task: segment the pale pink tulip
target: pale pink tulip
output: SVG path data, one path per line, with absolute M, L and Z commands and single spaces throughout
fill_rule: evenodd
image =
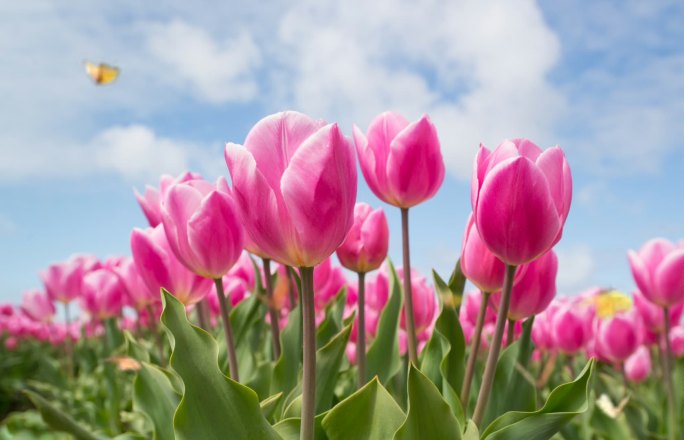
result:
M 142 195 L 136 190 L 134 190 L 135 196 L 150 226 L 154 227 L 162 222 L 161 205 L 168 189 L 172 184 L 185 182 L 197 179 L 201 179 L 201 175 L 191 172 L 185 172 L 175 178 L 169 175 L 163 175 L 160 180 L 160 188 L 157 189 L 148 185 Z
M 34 320 L 39 322 L 48 323 L 52 322 L 56 311 L 55 307 L 51 299 L 44 293 L 38 290 L 33 290 L 25 293 L 22 298 L 21 310 L 29 317 Z
M 649 377 L 652 369 L 650 352 L 648 348 L 642 345 L 626 360 L 624 366 L 626 377 L 629 381 L 638 383 L 643 381 Z
M 646 329 L 653 333 L 662 333 L 665 329 L 664 313 L 662 308 L 646 299 L 640 291 L 636 290 L 633 294 L 634 306 Z M 679 322 L 684 312 L 684 303 L 683 303 L 670 307 L 669 313 L 671 322 L 674 323 Z
M 125 291 L 125 287 L 118 276 L 111 270 L 103 268 L 91 272 L 85 275 L 83 281 L 83 294 L 81 298 L 81 305 L 92 317 L 98 320 L 103 320 L 121 315 Z
M 635 281 L 644 297 L 650 301 L 662 307 L 670 307 L 684 302 L 684 244 L 676 245 L 662 238 L 647 241 L 638 252 L 630 250 L 627 254 Z
M 101 264 L 96 257 L 88 255 L 75 255 L 66 261 L 61 263 L 52 264 L 46 270 L 41 272 L 40 275 L 43 281 L 48 297 L 53 300 L 66 304 L 77 298 L 81 295 L 81 291 L 82 279 L 85 274 L 100 267 Z

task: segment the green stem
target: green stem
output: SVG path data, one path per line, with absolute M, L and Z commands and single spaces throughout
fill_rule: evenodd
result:
M 165 363 L 164 345 L 161 332 L 157 324 L 156 316 L 153 309 L 152 305 L 148 304 L 146 308 L 147 312 L 149 316 L 149 321 L 151 328 L 151 330 L 155 337 L 159 354 L 159 360 L 162 367 Z
M 365 372 L 366 352 L 365 315 L 365 272 L 358 272 L 358 319 L 357 336 L 356 353 L 358 372 L 358 388 L 360 389 L 366 382 Z
M 480 428 L 484 428 L 480 426 L 485 413 L 493 382 L 502 342 L 504 329 L 510 305 L 510 300 L 516 268 L 516 266 L 511 265 L 507 265 L 501 299 L 498 312 L 495 330 L 487 359 L 481 387 L 479 393 L 473 417 L 473 422 Z
M 230 299 L 226 297 L 224 290 L 223 283 L 221 277 L 214 280 L 220 306 L 220 307 L 227 347 L 230 375 L 233 380 L 237 382 L 239 381 L 238 365 L 231 323 L 230 320 L 230 311 L 231 307 L 230 303 Z
M 276 361 L 280 356 L 281 350 L 280 341 L 279 318 L 273 299 L 273 287 L 270 264 L 270 259 L 266 258 L 262 258 L 265 275 L 265 283 L 269 316 L 270 320 L 273 353 L 273 357 Z
M 303 322 L 303 377 L 300 440 L 312 440 L 314 437 L 314 428 L 316 364 L 315 316 L 314 303 L 314 297 L 313 268 L 309 267 L 300 268 L 302 284 L 301 298 Z
M 413 310 L 413 304 L 411 280 L 410 250 L 409 247 L 409 225 L 408 208 L 401 208 L 402 231 L 403 261 L 405 314 L 407 330 L 407 336 L 409 359 L 412 363 L 417 365 L 418 358 L 417 353 L 417 342 L 415 330 L 415 322 Z
M 206 304 L 204 299 L 196 304 L 196 312 L 199 325 L 203 330 L 208 331 L 210 330 L 210 328 Z
M 297 284 L 292 273 L 293 269 L 289 266 L 287 266 L 286 270 L 288 281 L 288 288 L 290 304 L 290 310 L 293 310 L 296 306 L 298 300 L 299 294 Z
M 468 359 L 461 392 L 461 401 L 465 412 L 467 413 L 471 385 L 480 346 L 482 329 L 484 325 L 489 298 L 490 294 L 486 292 L 481 292 L 481 302 L 476 322 L 476 326 L 472 337 L 470 353 Z
M 663 334 L 665 349 L 663 355 L 664 383 L 666 388 L 666 392 L 668 404 L 668 427 L 668 439 L 673 440 L 677 438 L 677 421 L 674 391 L 674 387 L 672 379 L 672 354 L 670 341 L 669 337 L 671 325 L 670 318 L 670 312 L 668 307 L 663 307 L 665 330 Z

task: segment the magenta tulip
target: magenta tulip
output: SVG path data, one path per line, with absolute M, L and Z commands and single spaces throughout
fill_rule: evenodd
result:
M 474 290 L 467 293 L 464 297 L 459 313 L 460 321 L 469 323 L 473 327 L 476 325 L 478 316 L 483 298 L 482 292 L 478 290 Z M 483 322 L 485 324 L 494 324 L 496 319 L 496 311 L 489 305 L 485 310 L 485 314 Z
M 415 269 L 411 269 L 412 275 L 411 274 L 412 291 L 414 306 L 413 310 L 415 323 L 416 335 L 420 337 L 433 323 L 438 312 L 438 303 L 435 291 L 428 283 L 427 279 L 423 276 Z M 407 330 L 405 310 L 402 310 L 400 320 L 400 329 Z M 403 276 L 404 268 L 401 267 L 396 270 L 400 280 Z
M 684 326 L 680 325 L 672 327 L 669 335 L 672 354 L 677 357 L 684 357 Z
M 436 129 L 426 114 L 415 122 L 410 123 L 398 113 L 386 112 L 376 117 L 371 123 L 366 135 L 355 125 L 353 132 L 362 172 L 370 188 L 376 196 L 388 204 L 402 208 L 409 208 L 419 204 L 433 197 L 442 185 L 445 175 L 445 168 Z
M 347 283 L 344 273 L 340 267 L 337 267 L 332 264 L 332 258 L 327 258 L 314 268 L 314 299 L 317 312 L 323 312 L 325 308 L 336 296 Z
M 562 150 L 558 146 L 543 151 L 528 139 L 516 139 L 512 141 L 505 141 L 491 152 L 482 145 L 476 158 L 471 190 L 471 199 L 475 221 L 481 238 L 492 252 L 507 264 L 516 266 L 533 261 L 548 251 L 560 240 L 570 207 L 572 195 L 572 179 L 569 166 Z
M 154 227 L 162 222 L 161 206 L 169 187 L 175 183 L 180 183 L 202 178 L 198 174 L 190 172 L 185 172 L 175 178 L 169 175 L 163 175 L 160 180 L 160 188 L 158 189 L 147 185 L 142 195 L 136 190 L 134 190 L 135 196 L 150 226 Z
M 178 259 L 191 271 L 206 278 L 219 279 L 228 272 L 238 259 L 243 249 L 242 228 L 231 197 L 204 180 L 192 180 L 187 182 L 174 184 L 168 190 L 162 205 L 162 221 L 169 245 Z
M 51 300 L 67 304 L 81 295 L 82 278 L 89 271 L 99 268 L 101 264 L 95 257 L 88 255 L 75 255 L 66 261 L 61 263 L 52 264 L 44 271 L 40 273 L 42 279 L 48 296 Z
M 647 241 L 638 252 L 629 250 L 628 256 L 633 275 L 637 285 L 645 298 L 662 307 L 669 307 L 684 302 L 684 244 L 675 245 L 664 239 L 659 238 Z
M 525 267 L 524 272 L 516 284 L 513 286 L 508 314 L 508 318 L 516 321 L 521 320 L 540 313 L 546 309 L 556 295 L 556 278 L 558 267 L 558 261 L 555 252 L 551 250 Z M 498 293 L 492 296 L 492 301 L 497 307 L 502 296 Z
M 244 227 L 251 240 L 268 257 L 293 267 L 313 267 L 332 254 L 342 242 L 353 223 L 353 212 L 357 188 L 355 158 L 349 141 L 344 137 L 336 124 L 325 125 L 298 112 L 283 112 L 266 117 L 257 123 L 249 133 L 243 146 L 229 143 L 225 150 L 225 157 L 232 180 L 234 198 L 241 211 Z
M 591 336 L 583 315 L 577 309 L 577 305 L 571 302 L 562 305 L 554 311 L 551 319 L 550 334 L 552 337 L 554 347 L 567 354 L 574 354 L 584 348 Z
M 505 272 L 506 268 L 504 263 L 492 253 L 481 239 L 474 221 L 474 217 L 471 212 L 468 219 L 463 240 L 460 263 L 462 271 L 466 278 L 482 291 L 489 293 L 495 292 L 501 290 L 503 286 Z
M 644 346 L 640 346 L 625 362 L 624 366 L 626 378 L 630 381 L 638 383 L 643 381 L 649 377 L 652 369 L 650 352 L 648 348 Z
M 118 276 L 111 270 L 102 268 L 91 272 L 84 276 L 83 281 L 83 295 L 81 298 L 81 304 L 84 310 L 88 312 L 92 317 L 98 320 L 103 320 L 117 316 L 121 314 L 125 292 L 125 287 Z
M 143 310 L 149 305 L 159 302 L 160 298 L 158 294 L 150 289 L 142 278 L 132 257 L 126 257 L 113 270 L 119 277 L 123 285 L 126 297 L 125 296 L 124 303 L 139 311 Z
M 384 212 L 381 207 L 374 210 L 366 203 L 356 203 L 354 210 L 354 222 L 345 240 L 336 251 L 337 256 L 341 264 L 346 268 L 359 273 L 365 273 L 379 268 L 387 255 L 389 243 L 389 226 Z
M 53 320 L 56 310 L 52 301 L 47 294 L 37 290 L 25 292 L 22 298 L 21 309 L 23 313 L 35 321 L 45 323 L 49 323 Z
M 161 224 L 153 228 L 141 229 L 135 228 L 131 235 L 131 247 L 134 260 L 140 275 L 150 290 L 158 293 L 162 287 L 167 290 L 187 306 L 200 301 L 210 290 L 212 284 L 211 280 L 198 276 L 187 269 L 175 256 L 167 240 L 163 225 Z
M 596 337 L 596 350 L 600 354 L 615 362 L 623 361 L 633 354 L 641 343 L 633 310 L 632 312 L 626 313 L 620 313 L 599 322 Z
M 633 294 L 634 306 L 645 328 L 652 333 L 661 333 L 665 331 L 665 326 L 663 308 L 647 300 L 639 290 L 636 290 Z M 668 312 L 670 316 L 670 320 L 674 323 L 679 322 L 684 312 L 684 302 L 670 307 Z

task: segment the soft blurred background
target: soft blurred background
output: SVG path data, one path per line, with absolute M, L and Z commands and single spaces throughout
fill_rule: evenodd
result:
M 559 143 L 568 154 L 575 181 L 573 207 L 557 252 L 560 258 L 559 293 L 573 294 L 595 283 L 631 292 L 633 283 L 625 253 L 657 235 L 676 241 L 684 238 L 684 63 L 684 2 L 675 1 L 395 1 L 165 2 L 113 1 L 109 2 L 30 0 L 0 3 L 0 302 L 18 302 L 23 291 L 40 286 L 37 271 L 78 251 L 103 256 L 128 254 L 131 227 L 147 225 L 132 193 L 146 184 L 158 185 L 159 174 L 191 169 L 211 179 L 227 173 L 222 151 L 225 141 L 242 142 L 251 126 L 266 114 L 292 108 L 340 124 L 349 136 L 354 122 L 365 130 L 373 117 L 382 110 L 397 110 L 412 120 L 427 112 L 437 125 L 449 174 L 437 197 L 411 211 L 413 263 L 427 276 L 431 267 L 448 277 L 459 254 L 464 225 L 470 209 L 469 182 L 473 159 L 480 142 L 494 148 L 503 138 L 528 137 L 544 148 Z M 119 79 L 108 86 L 95 86 L 84 72 L 84 60 L 109 63 L 122 69 Z M 396 262 L 402 260 L 398 210 L 385 206 L 392 230 L 391 255 Z M 380 205 L 360 178 L 359 200 Z

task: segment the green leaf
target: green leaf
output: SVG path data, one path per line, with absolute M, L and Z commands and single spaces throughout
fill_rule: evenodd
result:
M 430 380 L 411 364 L 409 368 L 408 381 L 408 412 L 406 420 L 396 433 L 394 438 L 400 440 L 409 440 L 422 438 L 431 439 L 452 439 L 456 440 L 461 438 L 461 428 L 450 407 L 444 400 L 439 391 Z
M 78 440 L 102 440 L 106 438 L 92 433 L 91 430 L 85 427 L 80 424 L 70 416 L 54 406 L 38 394 L 27 390 L 22 391 L 31 401 L 41 414 L 44 421 L 53 429 L 57 431 L 66 432 L 71 434 Z
M 463 439 L 464 440 L 480 440 L 480 437 L 478 429 L 476 425 L 472 420 L 473 419 L 469 419 L 467 422 L 466 428 L 464 433 L 462 437 Z
M 175 390 L 168 376 L 159 367 L 145 362 L 141 362 L 141 367 L 134 382 L 133 399 L 133 409 L 147 415 L 154 427 L 154 440 L 171 440 L 175 438 L 173 430 L 173 417 L 181 397 Z
M 388 260 L 390 271 L 390 296 L 379 320 L 378 328 L 375 340 L 371 343 L 367 353 L 366 362 L 366 377 L 372 377 L 377 375 L 382 383 L 386 383 L 392 377 L 400 370 L 401 366 L 398 341 L 398 330 L 399 320 L 402 303 L 401 285 L 396 272 L 392 263 Z
M 405 416 L 398 404 L 381 384 L 376 377 L 355 393 L 336 405 L 322 420 L 322 426 L 330 440 L 344 440 L 348 439 L 361 440 L 384 440 L 392 437 L 404 420 Z
M 171 366 L 181 377 L 185 385 L 185 391 L 174 417 L 174 428 L 177 439 L 201 439 L 206 440 L 232 438 L 259 439 L 275 439 L 279 437 L 262 414 L 256 392 L 226 377 L 218 367 L 218 348 L 215 340 L 203 330 L 191 325 L 186 316 L 184 306 L 163 289 L 164 310 L 162 314 L 162 322 L 168 331 L 171 344 L 173 350 L 170 362 Z
M 319 414 L 327 410 L 331 406 L 338 374 L 341 365 L 345 355 L 345 351 L 353 324 L 349 324 L 340 332 L 327 344 L 316 352 L 316 385 L 315 408 L 315 414 Z
M 450 348 L 450 346 L 446 338 L 438 331 L 434 331 L 431 337 L 428 341 L 422 353 L 420 369 L 438 388 L 442 388 L 442 374 L 440 368 L 443 359 Z
M 260 402 L 260 407 L 262 412 L 267 419 L 270 419 L 274 412 L 284 393 L 280 392 L 265 399 Z
M 124 333 L 124 337 L 126 344 L 126 351 L 129 356 L 139 361 L 150 362 L 149 352 L 143 348 L 135 339 L 130 332 L 126 331 Z
M 318 326 L 316 333 L 316 346 L 319 348 L 323 346 L 335 335 L 343 328 L 342 319 L 343 314 L 346 303 L 347 292 L 346 285 L 339 290 L 335 297 L 326 308 L 324 321 Z
M 278 434 L 282 437 L 283 440 L 299 440 L 300 438 L 301 419 L 298 417 L 293 417 L 291 418 L 287 418 L 276 424 L 274 428 Z M 317 440 L 329 440 L 323 428 L 321 423 L 323 419 L 329 412 L 325 412 L 316 416 L 314 419 L 314 438 Z
M 287 325 L 281 333 L 281 354 L 275 365 L 271 382 L 271 394 L 282 392 L 286 397 L 297 385 L 300 366 L 302 345 L 301 347 L 302 331 L 300 319 L 301 315 L 301 309 L 298 305 L 289 313 Z
M 561 385 L 552 391 L 543 407 L 535 412 L 508 412 L 492 422 L 483 433 L 482 439 L 497 440 L 509 439 L 542 440 L 549 439 L 576 415 L 587 411 L 595 362 L 592 358 L 575 381 Z

